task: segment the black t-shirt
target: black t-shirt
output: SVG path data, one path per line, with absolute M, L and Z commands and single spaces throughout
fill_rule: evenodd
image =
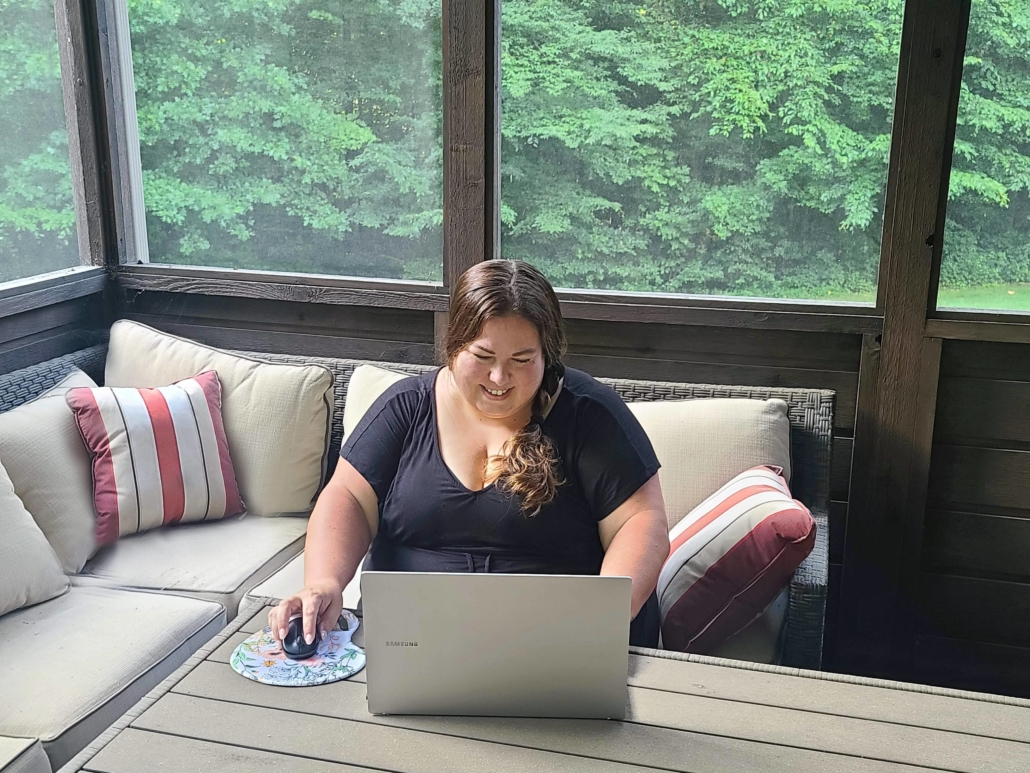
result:
M 479 571 L 563 574 L 598 574 L 604 555 L 597 525 L 657 472 L 659 464 L 649 440 L 637 420 L 614 391 L 581 371 L 566 369 L 564 386 L 541 427 L 557 446 L 561 474 L 566 480 L 553 500 L 534 515 L 524 514 L 516 500 L 493 484 L 477 492 L 466 488 L 443 462 L 438 443 L 434 389 L 438 369 L 392 385 L 365 414 L 340 452 L 373 487 L 379 502 L 379 528 L 365 564 L 365 570 L 414 571 Z

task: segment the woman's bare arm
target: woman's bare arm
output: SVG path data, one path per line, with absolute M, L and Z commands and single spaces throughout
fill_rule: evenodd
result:
M 628 576 L 632 578 L 631 618 L 635 618 L 655 588 L 661 568 L 669 553 L 668 523 L 658 475 L 656 474 L 619 507 L 599 523 L 599 531 L 605 554 L 600 574 L 612 576 Z
M 282 602 L 269 613 L 269 627 L 280 642 L 290 617 L 299 611 L 303 616 L 305 639 L 312 640 L 317 629 L 330 630 L 342 610 L 342 592 L 347 583 L 352 579 L 376 532 L 378 524 L 378 503 L 373 489 L 348 461 L 341 458 L 332 478 L 320 494 L 309 520 L 304 553 L 304 589 Z

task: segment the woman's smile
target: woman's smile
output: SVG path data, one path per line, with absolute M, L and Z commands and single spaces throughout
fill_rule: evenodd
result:
M 481 385 L 481 387 L 489 399 L 499 401 L 506 399 L 511 394 L 513 387 L 501 390 L 497 390 L 487 387 Z

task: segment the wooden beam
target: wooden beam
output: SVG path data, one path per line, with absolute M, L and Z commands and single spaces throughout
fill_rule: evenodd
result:
M 954 340 L 987 341 L 1009 343 L 1030 343 L 1030 317 L 1024 322 L 997 322 L 978 319 L 927 319 L 925 327 L 925 335 L 938 338 Z
M 262 298 L 304 302 L 401 308 L 446 312 L 449 307 L 447 289 L 441 285 L 393 280 L 351 278 L 278 272 L 199 269 L 189 266 L 121 266 L 114 274 L 116 284 L 125 289 L 207 294 L 218 296 Z M 580 293 L 569 293 L 574 300 L 566 300 L 564 292 L 559 292 L 563 313 L 569 319 L 629 322 L 652 322 L 683 325 L 754 329 L 862 334 L 880 332 L 882 319 L 872 314 L 853 314 L 846 308 L 792 307 L 782 310 L 764 304 L 752 309 L 748 302 L 723 301 L 720 307 L 706 303 L 698 306 L 666 302 L 665 298 L 656 303 L 623 303 L 588 300 Z M 446 325 L 446 318 L 438 318 L 440 324 Z
M 492 168 L 492 161 L 488 161 L 486 140 L 489 110 L 487 80 L 487 3 L 482 0 L 443 0 L 443 167 L 444 203 L 443 242 L 444 286 L 453 287 L 458 277 L 468 268 L 486 257 L 488 225 L 486 221 L 487 199 L 492 200 L 488 185 L 488 167 Z
M 913 531 L 921 529 L 922 513 L 910 510 L 919 497 L 912 492 L 924 481 L 930 458 L 917 437 L 932 420 L 932 402 L 919 404 L 928 382 L 923 341 L 935 261 L 940 259 L 939 238 L 943 228 L 941 198 L 947 195 L 946 182 L 951 159 L 950 127 L 956 120 L 968 2 L 964 0 L 911 0 L 906 4 L 892 142 L 892 169 L 887 191 L 879 284 L 884 320 L 874 368 L 872 346 L 868 354 L 869 379 L 861 378 L 842 594 L 840 643 L 843 668 L 853 673 L 895 675 L 907 659 L 895 646 L 898 633 L 907 624 L 898 619 Z
M 685 325 L 864 334 L 879 332 L 882 322 L 879 317 L 868 315 L 854 315 L 846 313 L 823 313 L 817 310 L 801 311 L 776 311 L 725 304 L 721 307 L 631 303 L 619 303 L 567 300 L 559 293 L 563 315 L 567 318 L 630 322 L 644 322 Z
M 0 295 L 0 319 L 65 301 L 103 292 L 108 278 L 101 269 L 94 268 L 62 276 L 60 282 L 44 281 L 41 286 L 29 284 L 22 287 L 22 292 Z
M 236 280 L 234 272 L 205 272 L 206 275 L 193 275 L 189 272 L 153 270 L 144 272 L 138 267 L 126 267 L 115 274 L 115 282 L 124 289 L 131 289 L 265 299 L 326 304 L 357 305 L 392 308 L 416 309 L 428 311 L 447 311 L 447 297 L 441 288 L 428 285 L 421 286 L 398 282 L 392 286 L 380 281 L 364 286 L 360 283 L 341 279 L 331 282 L 313 283 L 306 278 L 285 276 L 278 282 L 275 276 L 254 276 L 257 272 L 238 272 L 242 277 Z M 217 279 L 211 274 L 222 273 Z
M 102 178 L 106 171 L 99 139 L 96 104 L 103 102 L 91 66 L 90 42 L 96 34 L 95 21 L 85 9 L 82 0 L 55 0 L 54 6 L 72 182 L 72 186 L 80 263 L 84 265 L 104 266 L 106 261 L 110 224 L 105 222 L 106 198 Z

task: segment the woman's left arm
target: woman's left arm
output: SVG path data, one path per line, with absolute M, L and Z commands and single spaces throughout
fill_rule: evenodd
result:
M 669 554 L 668 523 L 658 474 L 655 474 L 621 505 L 599 523 L 599 533 L 605 553 L 600 575 L 632 577 L 631 619 L 636 616 L 656 587 L 661 568 Z

